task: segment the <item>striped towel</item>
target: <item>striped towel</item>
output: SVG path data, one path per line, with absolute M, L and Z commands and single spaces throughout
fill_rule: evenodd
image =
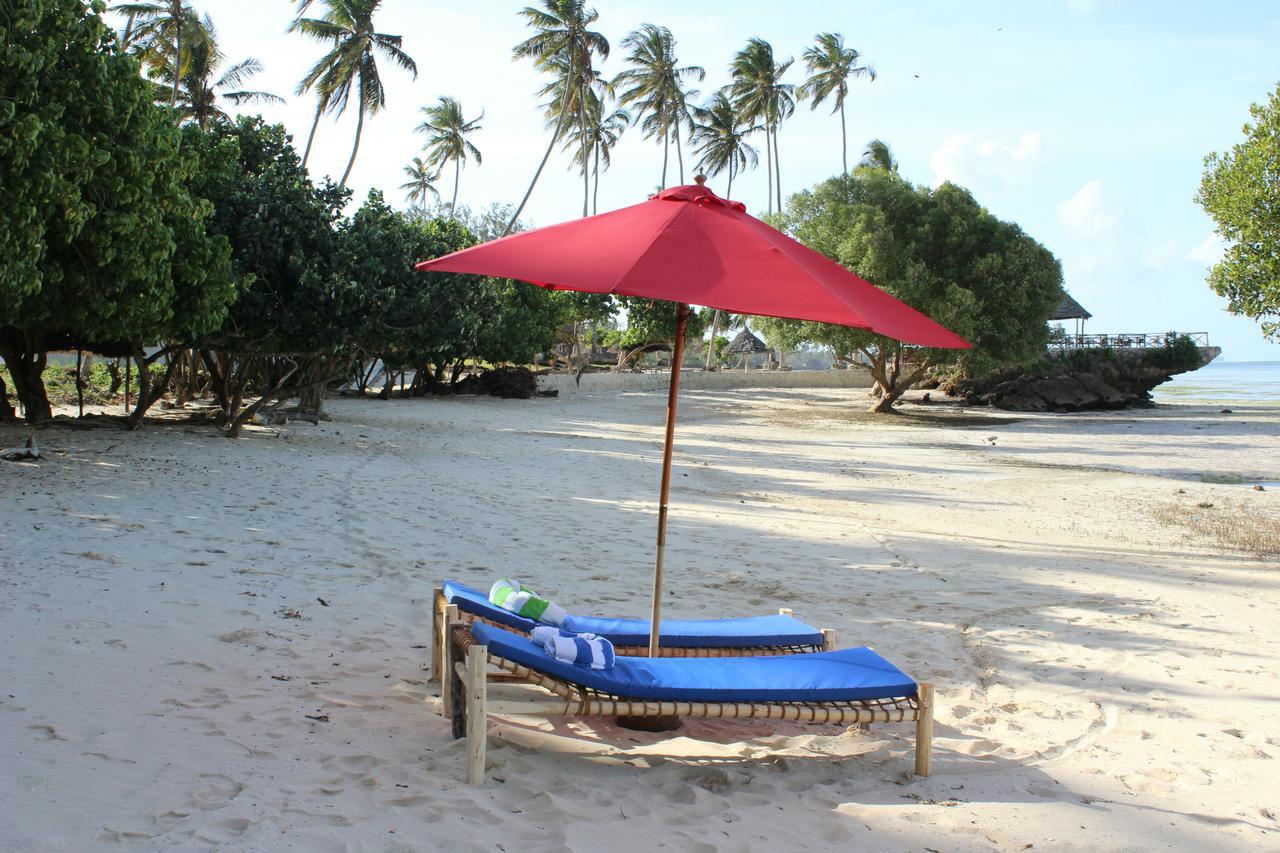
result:
M 615 654 L 613 644 L 607 639 L 591 633 L 576 633 L 557 628 L 540 626 L 532 630 L 531 637 L 534 643 L 543 647 L 549 656 L 561 661 L 598 670 L 611 669 L 614 665 Z
M 508 611 L 529 619 L 557 626 L 563 623 L 567 614 L 563 609 L 548 600 L 540 598 L 531 590 L 522 586 L 519 582 L 506 578 L 502 578 L 495 582 L 491 588 L 489 595 L 490 602 Z

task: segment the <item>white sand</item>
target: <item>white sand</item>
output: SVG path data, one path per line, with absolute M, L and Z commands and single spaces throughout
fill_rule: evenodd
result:
M 692 392 L 683 400 L 668 561 L 670 616 L 742 615 L 788 606 L 816 625 L 837 628 L 842 644 L 868 644 L 939 691 L 935 776 L 910 777 L 911 724 L 874 727 L 866 734 L 799 725 L 690 722 L 676 739 L 621 730 L 607 722 L 494 720 L 486 787 L 464 786 L 465 742 L 452 740 L 426 676 L 430 588 L 446 576 L 483 586 L 501 572 L 529 580 L 576 610 L 637 616 L 646 613 L 663 402 L 659 393 L 518 402 L 481 399 L 331 403 L 332 423 L 256 431 L 237 443 L 191 427 L 40 432 L 47 462 L 0 465 L 0 851 L 204 848 L 239 850 L 700 850 L 881 849 L 1000 850 L 1275 849 L 1280 843 L 1279 567 L 1218 553 L 1157 524 L 1151 509 L 1176 502 L 1235 500 L 1277 514 L 1280 492 L 1200 483 L 1201 475 L 1228 472 L 1280 481 L 1280 408 L 1170 405 L 1151 412 L 1000 420 L 949 429 L 846 416 L 865 404 L 858 391 Z M 19 444 L 25 429 L 0 427 L 0 447 Z

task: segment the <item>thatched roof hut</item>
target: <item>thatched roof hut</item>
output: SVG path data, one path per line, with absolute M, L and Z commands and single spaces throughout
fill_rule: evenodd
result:
M 1068 294 L 1064 292 L 1063 299 L 1050 319 L 1055 321 L 1073 319 L 1089 319 L 1092 315 Z
M 748 329 L 744 328 L 725 348 L 724 352 L 731 354 L 747 354 L 769 352 L 769 347 Z

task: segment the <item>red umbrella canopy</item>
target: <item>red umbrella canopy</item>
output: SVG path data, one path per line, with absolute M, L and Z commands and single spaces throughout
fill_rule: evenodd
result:
M 603 214 L 519 233 L 418 264 L 416 269 L 520 279 L 543 287 L 648 298 L 718 308 L 734 313 L 808 320 L 866 329 L 913 345 L 944 348 L 969 348 L 969 344 L 928 317 L 902 303 L 836 263 L 746 213 L 744 205 L 718 197 L 700 183 L 663 190 L 645 202 Z

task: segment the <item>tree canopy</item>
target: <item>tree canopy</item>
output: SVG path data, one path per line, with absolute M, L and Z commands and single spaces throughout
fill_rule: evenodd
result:
M 40 381 L 45 339 L 54 336 L 77 343 L 146 342 L 206 332 L 219 324 L 236 292 L 227 240 L 206 233 L 205 224 L 213 209 L 190 185 L 205 166 L 198 153 L 182 146 L 171 114 L 152 105 L 153 86 L 140 77 L 138 64 L 118 47 L 113 31 L 101 20 L 102 4 L 86 5 L 78 0 L 32 0 L 11 10 L 0 52 L 0 268 L 0 353 L 8 364 L 30 419 L 48 417 L 49 407 Z
M 1234 314 L 1246 316 L 1259 322 L 1265 336 L 1280 341 L 1280 83 L 1265 104 L 1251 105 L 1252 122 L 1243 125 L 1244 141 L 1223 154 L 1213 153 L 1206 158 L 1201 187 L 1196 200 L 1216 222 L 1218 234 L 1228 242 L 1224 256 L 1212 269 L 1207 280 L 1214 291 L 1229 299 L 1228 308 Z
M 883 395 L 878 408 L 886 409 L 930 367 L 957 361 L 967 370 L 980 372 L 995 367 L 1034 359 L 1041 353 L 1048 336 L 1047 320 L 1061 297 L 1062 268 L 1053 255 L 1016 225 L 999 220 L 979 205 L 968 191 L 948 182 L 935 189 L 910 184 L 891 172 L 861 167 L 850 175 L 833 178 L 808 191 L 792 196 L 783 225 L 798 239 L 964 337 L 973 345 L 972 351 L 912 350 L 912 372 L 902 370 L 906 348 L 900 343 L 865 331 L 822 324 L 806 324 L 802 338 L 834 348 L 838 356 L 868 365 Z

